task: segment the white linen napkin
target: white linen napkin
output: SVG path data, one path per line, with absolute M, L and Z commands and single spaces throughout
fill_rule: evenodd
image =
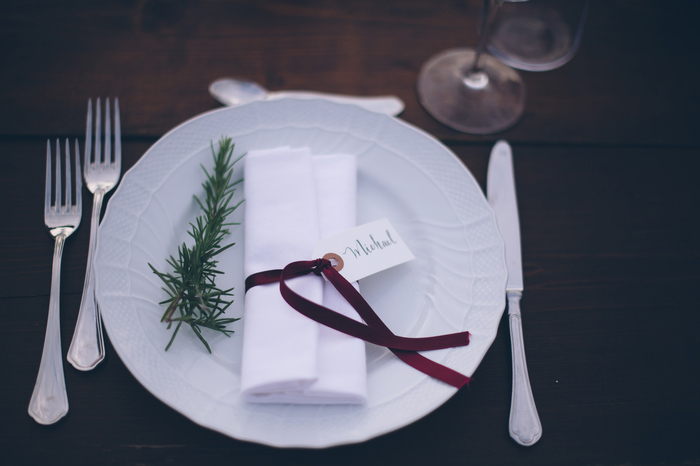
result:
M 245 159 L 245 249 L 244 272 L 247 276 L 257 272 L 282 268 L 290 262 L 309 259 L 314 246 L 321 234 L 327 235 L 355 225 L 356 168 L 354 156 L 311 157 L 309 149 L 278 148 L 273 150 L 249 152 Z M 366 399 L 366 375 L 364 342 L 328 328 L 305 317 L 289 306 L 280 295 L 278 283 L 252 287 L 245 296 L 245 306 L 241 386 L 243 398 L 249 402 L 310 404 L 363 403 Z M 302 296 L 359 320 L 355 312 L 331 285 L 315 274 L 288 281 L 289 286 Z

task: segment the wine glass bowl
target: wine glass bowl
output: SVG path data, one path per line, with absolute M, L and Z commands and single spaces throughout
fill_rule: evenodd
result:
M 547 71 L 559 68 L 571 60 L 578 50 L 590 0 L 569 2 L 554 2 L 542 0 L 518 3 L 507 2 L 500 8 L 498 16 L 494 21 L 487 48 L 491 54 L 510 67 L 530 71 Z

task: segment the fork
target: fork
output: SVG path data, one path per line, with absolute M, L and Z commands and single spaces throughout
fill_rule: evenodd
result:
M 67 359 L 76 369 L 84 371 L 92 370 L 103 360 L 105 355 L 101 320 L 98 306 L 95 299 L 95 279 L 93 265 L 99 219 L 104 197 L 119 181 L 121 169 L 121 137 L 119 103 L 117 98 L 114 102 L 114 158 L 111 157 L 111 134 L 110 101 L 106 98 L 105 120 L 104 159 L 101 152 L 101 101 L 98 97 L 96 104 L 96 119 L 94 160 L 91 156 L 92 146 L 92 98 L 88 102 L 84 171 L 85 181 L 89 191 L 93 193 L 93 204 L 88 255 L 84 286 L 79 313 L 74 333 L 68 352 Z
M 66 178 L 65 204 L 62 204 L 62 191 L 60 145 L 58 139 L 56 143 L 55 196 L 55 205 L 51 201 L 52 182 L 51 145 L 47 140 L 47 154 L 44 223 L 55 240 L 49 309 L 46 332 L 39 371 L 29 406 L 28 412 L 38 423 L 48 425 L 56 422 L 68 413 L 68 402 L 61 355 L 60 326 L 60 277 L 62 253 L 65 241 L 79 226 L 82 214 L 82 182 L 78 141 L 75 141 L 75 204 L 72 203 L 70 150 L 69 141 L 66 140 L 65 156 Z

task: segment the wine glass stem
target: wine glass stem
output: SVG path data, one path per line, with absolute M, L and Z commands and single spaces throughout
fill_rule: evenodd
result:
M 473 66 L 467 75 L 477 74 L 475 73 L 482 74 L 480 66 L 480 59 L 486 46 L 494 22 L 499 9 L 503 3 L 503 0 L 484 0 L 483 22 L 479 36 Z M 468 75 L 466 79 L 470 79 Z M 483 81 L 483 78 L 478 79 Z

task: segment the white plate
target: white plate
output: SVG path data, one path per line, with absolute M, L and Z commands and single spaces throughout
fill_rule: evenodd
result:
M 169 352 L 163 351 L 172 333 L 160 321 L 164 296 L 159 280 L 149 269 L 148 262 L 161 271 L 168 271 L 165 261 L 187 237 L 188 224 L 199 213 L 191 194 L 203 196 L 201 164 L 211 166 L 210 142 L 228 134 L 235 141 L 235 153 L 281 146 L 310 147 L 314 154 L 349 153 L 358 157 L 358 223 L 388 217 L 417 259 L 361 281 L 362 293 L 393 332 L 404 336 L 431 335 L 467 330 L 473 335 L 469 347 L 423 353 L 467 375 L 472 375 L 494 339 L 505 304 L 506 271 L 503 246 L 492 212 L 472 175 L 449 149 L 427 134 L 395 118 L 328 101 L 286 99 L 217 110 L 185 122 L 161 138 L 123 178 L 108 207 L 99 231 L 95 264 L 98 300 L 109 338 L 124 363 L 140 383 L 160 400 L 199 424 L 238 439 L 282 447 L 323 447 L 363 441 L 405 426 L 436 409 L 457 391 L 401 363 L 386 349 L 368 345 L 368 403 L 363 406 L 309 406 L 248 404 L 240 399 L 240 360 L 242 325 L 239 321 L 229 327 L 237 332 L 230 339 L 215 332 L 206 335 L 214 353 L 210 355 L 187 327 L 182 329 Z M 219 281 L 220 287 L 236 286 L 235 302 L 226 316 L 243 316 L 243 227 L 235 227 L 230 238 L 235 244 L 222 259 L 227 272 Z M 243 206 L 234 215 L 243 220 Z

